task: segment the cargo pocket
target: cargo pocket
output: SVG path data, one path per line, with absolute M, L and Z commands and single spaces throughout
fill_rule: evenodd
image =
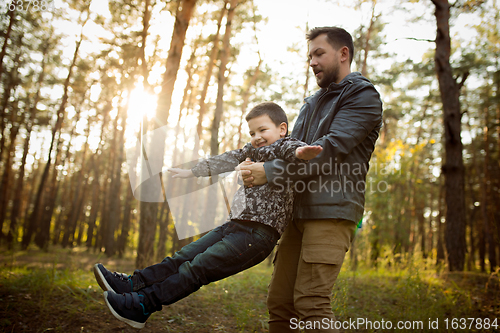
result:
M 300 305 L 301 300 L 305 302 L 307 300 L 323 300 L 321 302 L 325 302 L 325 300 L 330 300 L 333 286 L 340 271 L 345 255 L 345 250 L 334 246 L 331 244 L 303 244 L 302 249 L 302 264 L 299 265 L 299 271 L 295 285 L 295 291 L 294 295 L 296 308 L 308 309 L 317 307 L 313 304 L 304 304 Z
M 302 258 L 306 263 L 315 264 L 328 264 L 341 265 L 344 260 L 346 252 L 344 249 L 336 247 L 330 244 L 302 244 Z

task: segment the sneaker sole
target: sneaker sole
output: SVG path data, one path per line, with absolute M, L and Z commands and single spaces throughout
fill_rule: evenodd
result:
M 104 291 L 109 291 L 115 293 L 116 293 L 113 289 L 107 282 L 101 271 L 98 267 L 99 264 L 95 264 L 93 268 L 94 268 L 94 274 L 99 285 Z
M 108 291 L 105 291 L 103 294 L 106 304 L 113 315 L 114 317 L 123 322 L 133 327 L 133 328 L 140 329 L 144 328 L 145 324 L 128 319 L 121 316 L 116 312 L 108 301 L 107 299 Z

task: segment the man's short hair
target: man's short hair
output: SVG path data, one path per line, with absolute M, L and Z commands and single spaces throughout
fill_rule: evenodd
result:
M 333 48 L 337 50 L 344 46 L 348 47 L 349 51 L 349 60 L 351 64 L 353 59 L 354 53 L 354 47 L 352 37 L 347 31 L 341 28 L 337 27 L 316 27 L 309 31 L 306 35 L 307 40 L 311 41 L 320 35 L 325 34 L 327 35 L 327 39 L 329 43 Z
M 247 122 L 252 119 L 256 118 L 262 115 L 268 115 L 273 122 L 277 127 L 282 123 L 286 123 L 288 129 L 288 120 L 285 111 L 277 104 L 273 102 L 264 102 L 257 105 L 250 110 L 247 114 L 245 118 Z

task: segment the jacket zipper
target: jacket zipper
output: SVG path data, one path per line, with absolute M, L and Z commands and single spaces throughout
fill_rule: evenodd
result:
M 308 136 L 312 123 L 314 117 L 321 104 L 321 101 L 325 95 L 329 92 L 329 86 L 324 93 L 318 98 L 318 103 L 317 101 L 316 106 L 309 120 L 308 126 L 306 132 L 304 139 L 304 140 L 307 143 Z
M 340 169 L 339 170 L 337 163 L 335 167 L 336 168 L 336 172 L 338 176 L 340 189 L 340 193 L 342 194 L 342 198 L 345 199 L 345 197 L 343 189 L 343 185 L 344 185 L 342 181 L 342 175 Z
M 316 106 L 309 120 L 308 126 L 306 132 L 306 136 L 305 134 L 304 141 L 306 141 L 307 140 L 310 129 L 312 125 L 313 117 L 315 116 L 316 112 L 319 108 L 321 104 L 321 100 L 326 96 L 329 91 L 330 93 L 330 87 L 328 87 L 324 93 L 318 98 L 318 103 L 317 101 Z M 339 99 L 342 97 L 347 87 L 347 85 L 345 85 L 339 95 L 338 98 Z M 351 80 L 346 81 L 351 84 L 353 84 L 353 81 Z

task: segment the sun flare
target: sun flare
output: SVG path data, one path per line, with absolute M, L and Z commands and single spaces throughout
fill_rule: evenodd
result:
M 142 83 L 137 83 L 135 89 L 131 91 L 128 110 L 127 112 L 128 120 L 132 125 L 140 123 L 145 116 L 149 121 L 155 116 L 157 105 L 157 95 L 148 92 L 144 90 Z
M 137 143 L 137 137 L 141 132 L 142 134 L 144 117 L 149 121 L 154 118 L 156 113 L 157 101 L 157 95 L 145 91 L 141 82 L 140 81 L 130 93 L 128 105 L 126 127 L 127 129 L 125 134 L 126 138 L 126 143 L 125 141 L 126 148 L 134 147 Z

